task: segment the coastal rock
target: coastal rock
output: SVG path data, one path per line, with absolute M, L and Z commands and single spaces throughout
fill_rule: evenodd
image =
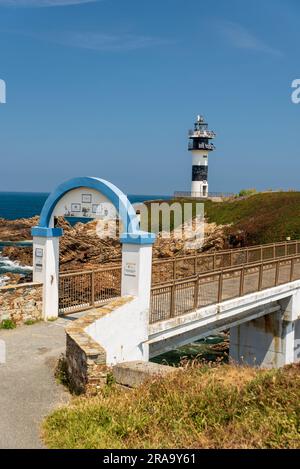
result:
M 59 218 L 56 226 L 63 227 L 64 235 L 60 241 L 60 265 L 61 271 L 87 269 L 93 268 L 102 264 L 115 264 L 121 261 L 122 248 L 118 238 L 121 227 L 113 221 L 104 221 L 95 220 L 88 223 L 78 223 L 73 227 L 63 218 Z M 194 228 L 193 223 L 187 222 L 186 224 L 177 228 L 167 239 L 164 233 L 159 233 L 153 248 L 153 258 L 170 258 L 192 254 L 204 251 L 208 252 L 226 248 L 226 242 L 225 227 L 210 223 L 204 223 L 204 237 L 198 245 L 194 243 L 195 235 L 199 234 Z M 11 221 L 1 219 L 0 239 L 7 240 L 31 240 L 30 228 L 38 224 L 38 217 Z M 5 246 L 2 254 L 13 261 L 18 261 L 22 265 L 32 266 L 32 247 L 21 247 Z M 184 237 L 179 235 L 184 228 Z
M 39 221 L 39 217 L 34 217 L 28 219 L 24 218 L 16 220 L 9 220 L 0 218 L 0 241 L 16 241 L 31 240 L 31 228 L 37 225 Z

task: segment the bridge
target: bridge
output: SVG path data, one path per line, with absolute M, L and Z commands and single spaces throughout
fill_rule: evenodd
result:
M 153 357 L 206 336 L 230 329 L 230 355 L 235 361 L 270 367 L 283 365 L 300 359 L 300 343 L 295 345 L 295 337 L 300 338 L 300 292 L 300 241 L 291 241 L 250 247 L 241 249 L 234 249 L 167 259 L 154 259 L 152 263 L 152 279 L 147 343 L 149 347 L 149 356 Z M 116 298 L 121 297 L 121 264 L 90 271 L 64 273 L 60 275 L 59 303 L 60 314 L 64 315 L 101 306 Z

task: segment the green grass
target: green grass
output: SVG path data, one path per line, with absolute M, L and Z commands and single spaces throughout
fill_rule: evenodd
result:
M 241 232 L 245 233 L 246 245 L 270 243 L 285 240 L 288 236 L 292 239 L 300 239 L 300 192 L 267 192 L 265 193 L 257 193 L 245 198 L 237 198 L 217 203 L 208 200 L 204 202 L 205 215 L 208 222 L 213 222 L 219 225 L 231 225 L 227 230 L 228 234 Z M 179 202 L 180 204 L 191 203 L 191 199 L 177 199 L 167 203 Z M 149 214 L 148 228 L 144 222 L 144 229 L 150 229 L 150 223 L 151 217 Z M 171 218 L 171 228 L 174 228 L 174 220 Z M 193 205 L 198 201 L 192 201 Z M 158 228 L 161 229 L 161 223 Z
M 105 389 L 99 396 L 91 398 L 75 398 L 70 405 L 58 409 L 47 418 L 44 424 L 43 433 L 45 442 L 49 448 L 288 448 L 300 448 L 300 367 L 295 365 L 280 370 L 264 371 L 227 365 L 213 367 L 203 366 L 189 367 L 164 379 L 159 379 L 146 383 L 136 390 L 129 392 L 117 389 L 113 386 Z
M 29 319 L 25 321 L 24 324 L 25 325 L 29 326 L 32 325 L 33 325 L 41 321 L 41 319 Z
M 206 202 L 205 207 L 206 216 L 209 222 L 214 222 L 218 224 L 232 224 L 231 232 L 240 230 L 245 233 L 247 244 L 260 244 L 274 242 L 284 240 L 288 237 L 292 239 L 300 239 L 300 192 L 278 192 L 276 193 L 259 193 L 250 197 L 221 203 Z
M 5 319 L 0 322 L 0 329 L 5 329 L 9 330 L 10 329 L 14 329 L 16 328 L 16 324 L 13 320 L 9 319 Z

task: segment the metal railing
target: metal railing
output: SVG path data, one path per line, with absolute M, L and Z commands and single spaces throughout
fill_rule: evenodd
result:
M 206 274 L 212 277 L 218 275 L 218 272 L 230 268 L 247 267 L 254 268 L 256 263 L 267 261 L 274 261 L 300 254 L 300 241 L 291 241 L 244 248 L 219 251 L 208 254 L 201 253 L 196 255 L 192 255 L 168 259 L 154 259 L 152 266 L 152 301 L 155 301 L 155 292 L 159 292 L 167 298 L 174 285 L 187 285 L 194 282 L 196 277 Z M 94 270 L 66 272 L 61 274 L 59 280 L 59 313 L 65 315 L 99 306 L 121 295 L 121 264 L 109 266 Z M 183 304 L 186 299 L 182 299 Z M 189 287 L 180 287 L 184 289 Z
M 89 309 L 103 304 L 113 299 L 121 296 L 121 265 L 113 267 L 110 266 L 96 270 L 61 274 L 59 278 L 59 313 L 65 315 Z
M 300 241 L 286 241 L 284 242 L 274 243 L 243 248 L 218 251 L 208 254 L 202 253 L 168 259 L 156 259 L 153 261 L 152 272 L 153 284 L 161 284 L 183 279 L 191 278 L 198 274 L 233 267 L 242 266 L 273 259 L 273 260 L 293 255 L 300 253 Z
M 296 280 L 300 279 L 300 255 L 294 255 L 280 259 L 255 263 L 251 265 L 244 265 L 240 267 L 231 268 L 199 275 L 193 278 L 182 281 L 175 281 L 165 285 L 152 287 L 151 294 L 150 319 L 150 323 L 158 322 L 186 314 L 196 310 L 196 309 L 219 303 L 223 301 L 231 299 L 270 288 Z
M 201 198 L 205 198 L 205 199 L 214 197 L 227 198 L 234 197 L 235 195 L 234 193 L 220 192 L 209 192 L 207 196 L 207 197 L 202 195 L 204 194 L 199 192 L 200 193 L 189 191 L 175 191 L 174 194 L 174 198 Z

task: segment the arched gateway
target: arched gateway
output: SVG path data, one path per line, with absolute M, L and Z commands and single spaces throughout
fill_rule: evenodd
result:
M 41 213 L 39 225 L 32 228 L 33 244 L 33 281 L 43 283 L 43 315 L 44 319 L 54 318 L 58 316 L 59 258 L 59 239 L 63 234 L 63 229 L 54 227 L 54 220 L 56 216 L 67 216 L 76 217 L 86 216 L 96 219 L 99 207 L 104 204 L 112 204 L 121 219 L 123 227 L 123 232 L 120 237 L 122 245 L 122 279 L 121 292 L 122 296 L 128 295 L 139 296 L 143 292 L 150 291 L 151 278 L 152 246 L 155 240 L 155 234 L 140 231 L 138 218 L 133 207 L 124 193 L 110 182 L 94 177 L 83 177 L 72 179 L 60 185 L 47 199 Z

